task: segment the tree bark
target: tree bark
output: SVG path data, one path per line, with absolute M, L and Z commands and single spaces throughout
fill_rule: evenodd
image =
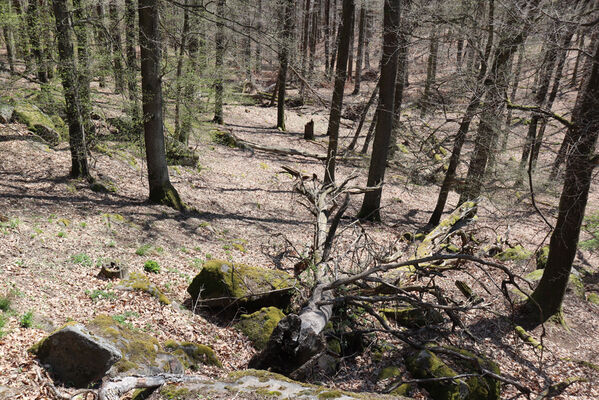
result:
M 525 45 L 523 42 L 519 49 L 515 70 L 513 73 L 512 88 L 509 98 L 510 102 L 514 102 L 516 97 L 517 92 L 521 74 L 522 70 L 522 66 L 524 55 Z M 506 128 L 502 139 L 501 150 L 504 151 L 506 150 L 511 126 L 512 116 L 512 109 L 508 109 L 506 120 Z
M 505 99 L 504 95 L 507 86 L 506 77 L 510 59 L 524 41 L 528 33 L 529 19 L 527 14 L 524 21 L 519 18 L 521 10 L 534 9 L 540 0 L 520 0 L 515 3 L 513 9 L 507 14 L 502 37 L 494 51 L 492 61 L 485 84 L 487 88 L 484 100 L 485 106 L 481 115 L 481 119 L 475 141 L 475 147 L 471 159 L 464 189 L 460 197 L 459 204 L 477 198 L 481 193 L 488 160 L 495 137 L 498 132 L 498 120 L 501 116 L 504 108 Z
M 91 79 L 89 67 L 89 51 L 88 30 L 86 24 L 87 17 L 86 8 L 81 0 L 73 0 L 73 5 L 74 9 L 73 14 L 76 22 L 75 33 L 77 40 L 77 49 L 78 65 L 76 69 L 78 84 L 79 110 L 81 121 L 85 134 L 91 132 L 93 125 L 91 121 L 91 112 L 90 85 Z
M 325 76 L 329 77 L 330 71 L 329 67 L 330 45 L 330 16 L 331 0 L 325 0 L 324 11 L 324 52 Z
M 9 25 L 9 22 L 4 22 L 2 29 L 6 47 L 7 55 L 10 71 L 13 72 L 15 71 L 15 51 L 14 44 L 13 27 Z M 13 15 L 11 4 L 11 2 L 7 2 L 5 6 L 4 12 L 12 17 Z
M 110 37 L 112 49 L 112 55 L 113 71 L 115 82 L 115 93 L 123 93 L 125 88 L 124 69 L 122 63 L 122 53 L 121 34 L 117 4 L 116 0 L 110 0 L 109 7 L 109 15 L 111 23 L 110 32 Z
M 365 107 L 361 117 L 357 128 L 353 138 L 351 142 L 348 146 L 347 150 L 353 150 L 356 145 L 361 131 L 367 117 L 368 113 L 378 94 L 378 90 L 379 86 L 378 81 L 373 90 Z
M 379 103 L 377 110 L 377 121 L 367 183 L 367 187 L 375 187 L 383 184 L 393 124 L 393 118 L 399 47 L 399 34 L 401 11 L 401 0 L 386 0 L 384 8 L 383 45 L 383 53 L 381 63 L 381 69 Z M 380 206 L 382 194 L 382 186 L 365 193 L 362 205 L 358 214 L 358 218 L 376 221 L 381 221 Z
M 223 124 L 223 97 L 224 93 L 223 81 L 224 57 L 225 45 L 224 28 L 225 0 L 217 0 L 217 9 L 216 13 L 217 15 L 215 44 L 216 48 L 215 57 L 215 81 L 214 85 L 215 91 L 215 109 L 213 121 L 218 124 Z
M 188 0 L 184 1 L 185 6 L 183 12 L 183 24 L 179 46 L 179 53 L 177 63 L 175 80 L 176 82 L 175 114 L 174 118 L 175 132 L 175 137 L 179 139 L 182 143 L 187 144 L 187 137 L 181 133 L 181 104 L 184 93 L 182 93 L 183 89 L 183 67 L 187 45 L 187 38 L 189 34 L 189 5 Z
M 72 162 L 71 169 L 71 176 L 75 178 L 90 178 L 87 160 L 86 135 L 84 122 L 82 120 L 79 87 L 73 43 L 71 32 L 72 27 L 70 21 L 67 0 L 53 0 L 53 8 L 56 24 L 58 44 L 58 49 L 60 61 L 59 68 L 65 97 L 67 120 L 69 127 L 69 138 L 71 157 Z
M 487 30 L 488 34 L 484 52 L 480 65 L 480 69 L 477 78 L 477 86 L 470 100 L 465 113 L 462 119 L 454 141 L 453 147 L 448 166 L 439 194 L 435 208 L 428 222 L 427 227 L 432 228 L 438 225 L 446 204 L 450 189 L 454 186 L 456 173 L 460 158 L 462 148 L 469 130 L 470 125 L 480 105 L 481 99 L 485 90 L 485 80 L 490 59 L 494 37 L 494 0 L 489 0 L 489 10 L 487 22 Z
M 135 121 L 139 119 L 139 107 L 137 83 L 137 66 L 136 43 L 137 43 L 135 26 L 136 6 L 136 0 L 125 0 L 125 22 L 126 26 L 125 33 L 126 58 L 127 62 L 127 86 L 129 98 L 131 115 Z
M 40 38 L 40 30 L 41 28 L 39 6 L 40 0 L 30 0 L 27 9 L 27 24 L 29 41 L 31 48 L 31 52 L 36 63 L 36 76 L 39 81 L 43 83 L 49 82 L 48 81 L 47 71 L 45 63 L 45 59 Z
M 261 40 L 257 40 L 255 48 L 255 66 L 254 68 L 256 73 L 261 73 L 263 60 L 262 59 L 262 49 Z M 256 30 L 260 35 L 263 29 L 262 16 L 263 12 L 262 7 L 262 0 L 257 0 L 257 11 L 255 15 Z
M 360 94 L 361 79 L 362 67 L 364 52 L 365 33 L 366 13 L 366 2 L 363 1 L 361 5 L 359 21 L 358 44 L 356 63 L 355 83 L 354 90 L 351 94 L 356 95 Z
M 141 52 L 142 100 L 144 131 L 149 187 L 149 199 L 154 202 L 167 205 L 179 210 L 185 208 L 177 192 L 170 182 L 166 160 L 163 120 L 163 103 L 161 75 L 161 42 L 159 25 L 158 0 L 139 0 L 139 36 Z
M 592 173 L 596 163 L 595 147 L 599 133 L 599 39 L 595 38 L 593 46 L 594 50 L 591 67 L 573 111 L 572 126 L 567 133 L 570 138 L 569 142 L 573 144 L 568 151 L 567 157 L 566 176 L 560 200 L 558 219 L 551 238 L 548 262 L 538 286 L 533 293 L 528 303 L 530 312 L 541 322 L 560 312 L 577 247 L 581 227 L 588 198 Z
M 285 132 L 285 104 L 287 77 L 289 61 L 289 53 L 291 44 L 293 27 L 293 0 L 287 0 L 283 17 L 283 28 L 281 40 L 281 46 L 279 50 L 279 69 L 277 83 L 278 90 L 277 105 L 277 128 Z
M 421 114 L 421 118 L 424 117 L 429 109 L 430 103 L 431 91 L 436 79 L 436 72 L 437 68 L 438 54 L 439 40 L 437 32 L 433 32 L 430 40 L 429 51 L 429 55 L 427 65 L 427 72 L 424 90 L 422 97 L 420 101 Z
M 334 86 L 331 104 L 331 108 L 327 133 L 329 137 L 327 155 L 327 159 L 325 165 L 325 183 L 330 183 L 335 181 L 335 176 L 336 156 L 338 148 L 338 139 L 344 91 L 347 69 L 347 64 L 352 21 L 354 13 L 354 0 L 343 0 L 342 17 L 341 25 L 339 28 L 340 36 Z

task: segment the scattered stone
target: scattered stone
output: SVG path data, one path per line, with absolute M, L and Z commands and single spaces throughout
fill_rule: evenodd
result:
M 51 372 L 57 378 L 64 384 L 77 387 L 86 387 L 100 380 L 106 375 L 111 376 L 139 374 L 148 375 L 162 373 L 173 373 L 180 374 L 184 372 L 183 365 L 174 355 L 164 352 L 159 343 L 155 338 L 142 332 L 135 331 L 119 323 L 109 316 L 99 315 L 85 326 L 75 321 L 67 324 L 36 344 L 30 349 Z
M 206 304 L 212 307 L 225 307 L 233 304 L 237 307 L 242 307 L 249 311 L 254 311 L 266 306 L 275 306 L 283 310 L 289 305 L 295 283 L 295 279 L 285 272 L 277 270 L 266 269 L 218 260 L 212 260 L 205 263 L 201 271 L 194 279 L 187 289 L 194 302 L 198 299 L 207 300 Z
M 6 104 L 0 103 L 0 123 L 4 124 L 8 123 L 12 120 L 14 111 L 14 107 L 8 104 Z
M 275 307 L 265 307 L 251 314 L 245 314 L 241 315 L 241 319 L 235 326 L 248 337 L 256 349 L 260 350 L 264 349 L 274 329 L 282 318 L 285 316 L 281 310 Z
M 167 305 L 172 303 L 155 285 L 151 283 L 149 277 L 143 273 L 137 272 L 132 272 L 126 277 L 120 281 L 116 289 L 123 290 L 137 290 L 142 291 L 148 293 L 158 299 L 161 303 Z
M 176 356 L 186 368 L 197 369 L 200 364 L 213 366 L 222 367 L 222 364 L 211 347 L 200 344 L 188 342 L 181 342 L 181 343 L 171 340 L 164 343 L 164 346 L 166 350 Z
M 441 313 L 434 309 L 425 309 L 406 306 L 406 307 L 389 308 L 380 310 L 381 313 L 387 318 L 394 321 L 399 325 L 409 328 L 420 328 L 429 325 L 443 322 L 443 317 Z

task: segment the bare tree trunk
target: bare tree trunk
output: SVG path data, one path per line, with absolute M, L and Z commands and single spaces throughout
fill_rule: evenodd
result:
M 427 65 L 427 72 L 424 90 L 420 103 L 421 113 L 421 117 L 424 117 L 429 109 L 432 86 L 435 84 L 436 76 L 439 43 L 438 32 L 433 32 L 430 39 L 429 54 Z
M 215 59 L 215 81 L 214 85 L 215 91 L 215 111 L 213 121 L 218 124 L 223 124 L 223 94 L 224 90 L 223 83 L 224 55 L 225 45 L 224 28 L 225 0 L 217 0 L 217 9 L 216 13 L 217 15 L 215 43 L 216 48 Z
M 175 137 L 181 139 L 183 135 L 184 140 L 186 138 L 181 131 L 181 104 L 184 93 L 182 93 L 183 89 L 183 67 L 187 45 L 187 38 L 189 34 L 189 5 L 188 0 L 184 1 L 185 6 L 183 12 L 183 24 L 179 46 L 179 54 L 177 62 L 175 82 L 176 80 L 175 107 L 175 114 L 174 118 L 175 130 Z M 187 143 L 187 141 L 182 143 Z
M 567 133 L 573 145 L 569 148 L 567 157 L 566 176 L 560 200 L 558 219 L 551 238 L 548 262 L 538 286 L 533 293 L 528 303 L 530 312 L 541 322 L 560 312 L 577 247 L 581 226 L 585 212 L 593 169 L 596 165 L 595 145 L 599 134 L 599 39 L 595 38 L 593 45 L 594 53 L 590 70 L 572 113 L 572 126 Z
M 481 192 L 483 183 L 482 179 L 485 175 L 488 160 L 494 141 L 494 137 L 498 131 L 498 121 L 501 117 L 505 101 L 504 95 L 507 85 L 506 79 L 509 60 L 525 40 L 528 30 L 528 19 L 521 21 L 521 10 L 534 9 L 540 0 L 523 0 L 514 4 L 514 9 L 507 15 L 504 27 L 505 31 L 494 52 L 493 60 L 485 83 L 487 89 L 484 101 L 485 106 L 483 110 L 475 142 L 475 146 L 469 166 L 464 190 L 461 195 L 459 203 L 477 198 Z
M 255 48 L 255 65 L 254 69 L 257 74 L 261 73 L 263 60 L 262 59 L 262 49 L 261 40 L 257 40 Z M 255 14 L 256 29 L 259 35 L 263 28 L 262 15 L 263 11 L 262 10 L 262 0 L 257 0 L 257 11 Z
M 354 14 L 352 17 L 352 21 L 350 34 L 349 49 L 348 58 L 347 73 L 346 80 L 351 82 L 353 78 L 353 60 L 354 52 L 355 22 L 356 16 L 354 9 Z
M 395 85 L 395 93 L 393 117 L 393 125 L 391 135 L 391 140 L 389 150 L 389 158 L 392 159 L 397 151 L 400 125 L 401 109 L 403 98 L 404 89 L 406 86 L 408 70 L 408 60 L 409 38 L 408 33 L 411 29 L 412 23 L 407 16 L 411 7 L 412 0 L 403 0 L 403 16 L 401 20 L 401 26 L 399 32 L 399 41 L 397 71 L 397 75 Z
M 370 125 L 361 150 L 360 149 L 360 154 L 366 154 L 373 137 L 376 126 L 377 126 L 378 114 L 377 109 L 374 114 L 373 119 Z
M 142 95 L 144 131 L 149 187 L 149 199 L 154 202 L 167 205 L 179 210 L 185 208 L 176 190 L 170 182 L 166 161 L 163 119 L 163 103 L 161 73 L 161 42 L 159 25 L 158 0 L 139 0 L 139 25 L 140 31 L 139 35 L 141 55 Z
M 29 41 L 31 48 L 31 52 L 36 63 L 36 76 L 39 81 L 44 83 L 48 81 L 47 70 L 46 70 L 44 53 L 42 48 L 40 30 L 41 28 L 39 6 L 40 0 L 30 0 L 27 9 L 27 22 Z
M 309 30 L 310 26 L 310 17 L 312 10 L 311 11 L 312 4 L 311 0 L 305 0 L 305 6 L 302 13 L 303 19 L 302 39 L 301 44 L 301 75 L 306 77 L 306 67 L 308 55 Z M 303 99 L 305 92 L 305 85 L 302 81 L 300 84 L 300 95 Z
M 251 63 L 252 49 L 251 45 L 252 43 L 252 30 L 253 32 L 252 19 L 251 14 L 248 12 L 245 18 L 245 35 L 242 39 L 243 45 L 244 63 L 245 69 L 245 77 L 246 81 L 251 82 L 252 80 L 252 61 Z
M 324 52 L 325 76 L 329 77 L 330 71 L 329 67 L 330 45 L 330 16 L 331 0 L 325 0 L 324 11 Z
M 318 14 L 317 10 L 320 6 L 320 0 L 314 0 L 313 8 L 311 18 L 311 30 L 309 44 L 309 52 L 308 73 L 308 77 L 310 78 L 314 75 L 315 61 L 316 46 L 318 35 Z
M 281 46 L 279 50 L 279 73 L 277 81 L 278 90 L 277 105 L 277 128 L 285 132 L 285 102 L 287 78 L 289 59 L 289 54 L 292 38 L 292 32 L 294 27 L 293 14 L 293 0 L 287 0 L 283 18 L 283 28 L 281 40 Z
M 383 184 L 393 124 L 393 118 L 399 47 L 399 32 L 401 13 L 401 0 L 386 0 L 384 8 L 383 44 L 383 53 L 381 63 L 381 69 L 379 103 L 377 110 L 378 116 L 369 170 L 367 187 L 376 187 Z M 382 193 L 382 186 L 376 189 L 366 192 L 358 216 L 360 218 L 375 221 L 381 221 L 380 208 Z
M 80 117 L 84 132 L 84 136 L 90 132 L 93 127 L 90 117 L 91 113 L 90 84 L 91 80 L 89 66 L 89 55 L 88 30 L 86 24 L 87 16 L 85 7 L 82 0 L 73 0 L 73 5 L 74 9 L 73 13 L 76 23 L 74 30 L 77 41 L 77 50 L 78 64 L 76 68 L 78 91 L 78 104 Z
M 461 38 L 457 40 L 456 63 L 457 61 L 457 70 L 460 71 L 462 67 L 463 48 L 464 44 L 464 39 Z
M 339 27 L 340 35 L 340 39 L 338 49 L 338 59 L 336 67 L 335 80 L 331 104 L 331 108 L 327 133 L 329 140 L 327 154 L 327 159 L 325 165 L 325 183 L 335 182 L 335 170 L 341 114 L 343 103 L 344 88 L 346 79 L 349 44 L 352 25 L 352 21 L 354 14 L 354 0 L 343 0 L 342 17 L 341 26 Z
M 356 95 L 360 94 L 361 79 L 362 67 L 364 52 L 365 33 L 366 13 L 366 2 L 363 1 L 361 5 L 359 21 L 358 46 L 357 53 L 356 66 L 355 83 L 354 90 L 351 94 Z
M 100 87 L 105 88 L 105 77 L 107 72 L 110 68 L 111 47 L 109 44 L 109 40 L 105 20 L 105 12 L 103 0 L 97 0 L 96 9 L 96 15 L 97 21 L 95 25 L 95 37 L 98 49 L 97 51 L 99 60 L 98 65 L 99 71 L 97 72 Z
M 347 150 L 353 150 L 356 145 L 361 131 L 367 117 L 368 113 L 378 94 L 379 85 L 377 81 L 377 83 L 371 94 L 362 114 L 357 128 L 351 143 L 348 146 Z
M 69 15 L 67 0 L 53 0 L 53 8 L 56 24 L 58 47 L 60 62 L 59 67 L 65 98 L 67 119 L 69 127 L 69 138 L 72 163 L 71 168 L 71 176 L 77 178 L 81 177 L 90 179 L 87 160 L 87 156 L 85 124 L 82 120 L 79 87 L 73 43 L 71 32 L 72 28 Z
M 130 111 L 134 120 L 139 120 L 139 106 L 137 84 L 137 69 L 136 44 L 137 43 L 135 26 L 136 6 L 136 0 L 125 0 L 125 23 L 126 27 L 125 32 L 125 39 L 127 63 L 127 84 L 130 106 Z
M 112 56 L 113 70 L 115 82 L 115 93 L 124 93 L 125 83 L 122 61 L 122 53 L 121 34 L 117 4 L 116 0 L 110 0 L 109 7 L 109 12 L 111 24 L 110 31 L 110 37 L 112 48 Z
M 516 64 L 515 69 L 513 73 L 512 88 L 509 98 L 511 102 L 515 101 L 521 74 L 522 70 L 522 65 L 524 56 L 525 44 L 523 43 L 520 47 Z M 512 109 L 508 109 L 507 113 L 506 122 L 506 128 L 502 139 L 501 150 L 504 151 L 506 150 L 511 126 L 512 118 Z
M 480 105 L 481 100 L 486 88 L 484 84 L 490 59 L 494 38 L 494 0 L 489 0 L 489 7 L 487 23 L 487 30 L 488 34 L 484 52 L 480 65 L 480 69 L 477 78 L 477 86 L 471 98 L 456 135 L 448 167 L 439 194 L 435 208 L 428 222 L 427 227 L 432 228 L 438 225 L 446 204 L 450 189 L 454 186 L 456 173 L 460 158 L 462 148 L 469 130 L 470 125 Z
M 3 34 L 6 46 L 7 55 L 10 71 L 13 72 L 15 71 L 15 57 L 14 40 L 12 26 L 10 26 L 8 22 L 5 22 L 2 27 L 3 31 Z M 5 11 L 8 15 L 12 16 L 13 14 L 11 4 L 11 2 L 7 2 L 5 7 Z
M 583 31 L 579 31 L 577 39 L 577 47 L 578 49 L 572 74 L 570 84 L 571 88 L 577 86 L 577 80 L 579 67 L 582 51 L 584 48 L 584 44 L 585 36 Z

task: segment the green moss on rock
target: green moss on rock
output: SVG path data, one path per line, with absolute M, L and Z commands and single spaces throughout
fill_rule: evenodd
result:
M 235 326 L 248 337 L 256 349 L 261 350 L 265 347 L 274 329 L 282 318 L 285 316 L 281 310 L 275 307 L 265 307 L 251 314 L 247 314 L 241 315 L 241 319 Z
M 426 310 L 412 307 L 398 307 L 396 308 L 381 309 L 380 311 L 385 317 L 398 323 L 399 325 L 410 328 L 418 328 L 429 325 L 443 322 L 443 317 L 436 309 L 430 309 Z
M 429 350 L 421 350 L 406 357 L 406 366 L 408 370 L 415 378 L 421 379 L 436 378 L 453 377 L 459 375 L 438 357 Z M 436 400 L 460 400 L 465 399 L 469 392 L 468 387 L 464 381 L 460 380 L 456 381 L 449 380 L 422 383 L 422 385 L 431 395 Z
M 167 305 L 171 303 L 170 299 L 167 298 L 155 285 L 151 283 L 149 277 L 144 274 L 137 272 L 132 272 L 129 276 L 121 280 L 116 288 L 123 290 L 137 290 L 145 292 L 150 294 L 155 297 L 163 304 Z
M 197 369 L 200 364 L 213 366 L 222 367 L 222 364 L 211 347 L 205 345 L 189 342 L 181 342 L 181 343 L 171 340 L 164 343 L 166 350 L 176 356 L 186 368 Z
M 520 245 L 516 245 L 515 247 L 511 247 L 499 253 L 495 257 L 502 261 L 515 261 L 528 260 L 532 255 L 532 253 L 524 248 Z
M 378 381 L 386 380 L 386 379 L 398 377 L 402 375 L 401 369 L 399 367 L 395 366 L 390 366 L 383 368 L 379 373 L 378 377 Z
M 595 293 L 591 293 L 587 295 L 587 299 L 590 303 L 594 304 L 599 305 L 599 294 Z
M 29 130 L 35 133 L 51 144 L 55 145 L 58 144 L 60 137 L 60 133 L 53 120 L 35 105 L 23 100 L 14 101 L 14 115 L 16 120 L 26 125 Z
M 282 271 L 266 269 L 218 260 L 211 260 L 205 263 L 201 271 L 194 279 L 187 290 L 194 301 L 199 297 L 206 300 L 213 300 L 207 303 L 212 306 L 224 306 L 232 304 L 253 311 L 266 306 L 276 306 L 283 309 L 289 305 L 295 281 L 290 275 Z

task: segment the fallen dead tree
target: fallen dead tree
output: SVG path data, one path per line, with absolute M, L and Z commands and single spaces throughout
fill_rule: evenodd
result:
M 388 305 L 394 305 L 398 311 L 409 310 L 424 316 L 445 313 L 449 319 L 431 322 L 437 332 L 443 332 L 445 320 L 451 323 L 451 332 L 458 330 L 473 341 L 477 340 L 461 321 L 460 314 L 474 310 L 488 310 L 492 302 L 470 291 L 467 301 L 459 301 L 435 283 L 434 279 L 443 278 L 448 271 L 457 271 L 475 267 L 484 271 L 495 270 L 506 277 L 500 282 L 494 282 L 497 288 L 509 299 L 508 286 L 525 293 L 532 287 L 530 282 L 514 273 L 506 265 L 467 253 L 470 238 L 462 230 L 471 222 L 476 211 L 476 203 L 468 203 L 457 209 L 428 234 L 416 248 L 414 256 L 406 261 L 391 262 L 383 260 L 398 259 L 398 255 L 379 255 L 365 261 L 357 268 L 349 268 L 346 274 L 331 266 L 339 263 L 330 256 L 339 222 L 348 205 L 350 191 L 345 180 L 339 187 L 320 185 L 315 177 L 302 176 L 298 171 L 283 168 L 297 179 L 296 190 L 303 195 L 315 217 L 312 251 L 308 258 L 300 261 L 307 268 L 312 286 L 309 298 L 300 312 L 286 316 L 274 330 L 265 349 L 253 357 L 249 364 L 249 368 L 266 369 L 286 375 L 294 379 L 305 379 L 318 369 L 319 359 L 327 354 L 327 344 L 323 334 L 336 309 L 350 307 L 361 310 L 371 317 L 367 332 L 380 332 L 394 336 L 414 351 L 461 359 L 472 367 L 469 371 L 452 377 L 431 377 L 413 380 L 420 383 L 449 381 L 455 383 L 462 377 L 473 377 L 511 385 L 524 394 L 529 395 L 532 391 L 517 380 L 503 375 L 481 356 L 457 351 L 442 345 L 432 345 L 416 334 L 427 322 L 418 322 L 414 328 L 400 329 L 393 326 L 393 310 Z M 462 241 L 462 253 L 448 254 L 445 250 L 446 242 L 454 236 Z M 380 328 L 371 328 L 374 321 Z M 390 390 L 402 383 L 390 385 Z M 427 284 L 417 284 L 424 279 Z

